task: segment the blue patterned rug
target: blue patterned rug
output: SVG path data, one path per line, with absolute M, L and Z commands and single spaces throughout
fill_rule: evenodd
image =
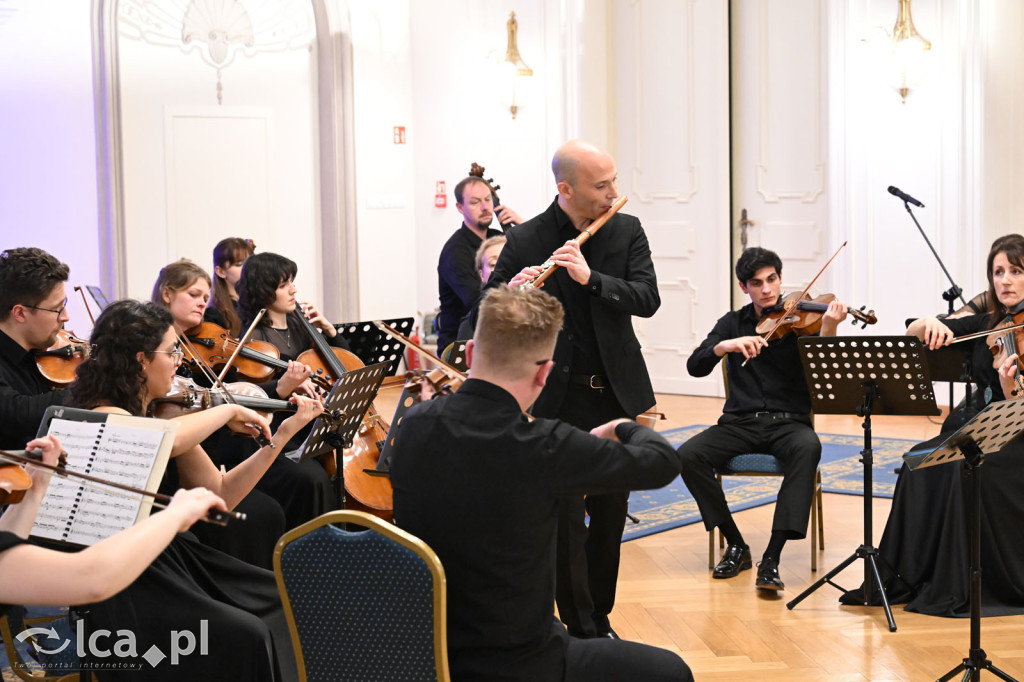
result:
M 623 540 L 627 541 L 700 521 L 701 517 L 694 500 L 679 477 L 671 485 L 658 490 L 632 492 L 629 501 L 629 512 L 641 520 L 638 525 L 627 521 Z M 822 445 L 821 472 L 824 492 L 861 495 L 863 488 L 863 466 L 860 461 L 860 452 L 863 448 L 863 435 L 852 436 L 818 433 Z M 892 498 L 896 477 L 895 471 L 902 463 L 902 456 L 916 441 L 905 439 L 883 438 L 873 436 L 873 496 Z M 722 479 L 730 509 L 735 512 L 774 502 L 782 478 L 771 476 L 749 477 L 728 476 Z M 703 425 L 673 429 L 662 433 L 672 444 L 677 446 L 708 427 Z

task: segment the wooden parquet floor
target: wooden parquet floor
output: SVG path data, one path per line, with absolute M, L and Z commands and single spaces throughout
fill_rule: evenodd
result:
M 934 680 L 958 664 L 969 653 L 969 621 L 917 615 L 894 607 L 897 632 L 889 633 L 882 608 L 839 606 L 837 589 L 826 584 L 790 611 L 784 605 L 822 575 L 848 557 L 863 541 L 863 503 L 861 497 L 825 494 L 825 548 L 819 555 L 819 573 L 810 572 L 809 540 L 788 543 L 782 557 L 781 574 L 787 589 L 777 597 L 764 597 L 754 589 L 754 571 L 746 571 L 733 580 L 711 580 L 707 565 L 707 535 L 700 523 L 624 543 L 616 607 L 611 617 L 612 627 L 623 638 L 664 647 L 681 653 L 700 681 L 731 680 Z M 1024 681 L 1024 616 L 982 619 L 981 642 L 992 663 L 1011 675 Z M 662 428 L 714 423 L 721 411 L 722 400 L 679 396 L 659 396 L 659 408 L 670 417 Z M 926 418 L 874 417 L 873 435 L 924 440 L 939 429 Z M 774 504 L 736 514 L 737 521 L 757 560 L 767 543 Z M 822 432 L 861 435 L 860 418 L 818 415 L 815 426 Z M 863 580 L 864 561 L 857 561 L 835 579 L 843 587 L 855 587 Z M 874 543 L 878 542 L 890 505 L 890 500 L 874 499 Z M 986 671 L 981 679 L 997 679 Z

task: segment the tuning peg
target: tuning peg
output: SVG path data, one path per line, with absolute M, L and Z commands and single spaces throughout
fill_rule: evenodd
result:
M 501 187 L 500 185 L 495 185 L 493 186 L 494 190 L 498 190 L 502 188 Z

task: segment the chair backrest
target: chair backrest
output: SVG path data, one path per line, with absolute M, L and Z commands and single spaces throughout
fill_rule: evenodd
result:
M 446 582 L 439 558 L 423 541 L 376 517 L 359 511 L 335 511 L 323 515 L 286 533 L 277 544 L 274 556 L 274 571 L 291 632 L 301 680 L 449 680 L 446 641 Z M 356 524 L 366 530 L 349 531 L 331 524 Z

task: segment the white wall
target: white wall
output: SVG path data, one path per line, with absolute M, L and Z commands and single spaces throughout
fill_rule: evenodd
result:
M 415 289 L 417 310 L 425 312 L 438 306 L 437 260 L 444 243 L 461 224 L 452 192 L 455 184 L 467 175 L 473 161 L 485 167 L 486 175 L 502 187 L 497 191 L 502 202 L 517 211 L 525 220 L 545 210 L 556 194 L 550 170 L 550 160 L 555 148 L 565 140 L 561 70 L 563 46 L 560 39 L 560 4 L 538 0 L 510 4 L 469 0 L 447 0 L 433 3 L 412 2 L 411 25 L 412 100 L 414 104 L 414 133 L 416 140 L 412 200 L 417 268 L 405 286 Z M 505 56 L 507 18 L 513 8 L 518 22 L 518 43 L 522 58 L 534 72 L 525 92 L 519 93 L 517 118 L 513 120 L 504 100 L 507 96 L 506 82 L 499 79 L 495 59 Z M 448 208 L 433 208 L 435 181 L 446 181 Z
M 90 16 L 89 3 L 63 0 L 7 0 L 0 3 L 5 20 L 0 26 L 0 233 L 0 249 L 24 246 L 44 248 L 71 266 L 71 285 L 100 284 L 100 254 L 97 234 L 96 159 L 92 83 Z M 92 328 L 78 296 L 69 303 L 70 329 L 85 335 Z

